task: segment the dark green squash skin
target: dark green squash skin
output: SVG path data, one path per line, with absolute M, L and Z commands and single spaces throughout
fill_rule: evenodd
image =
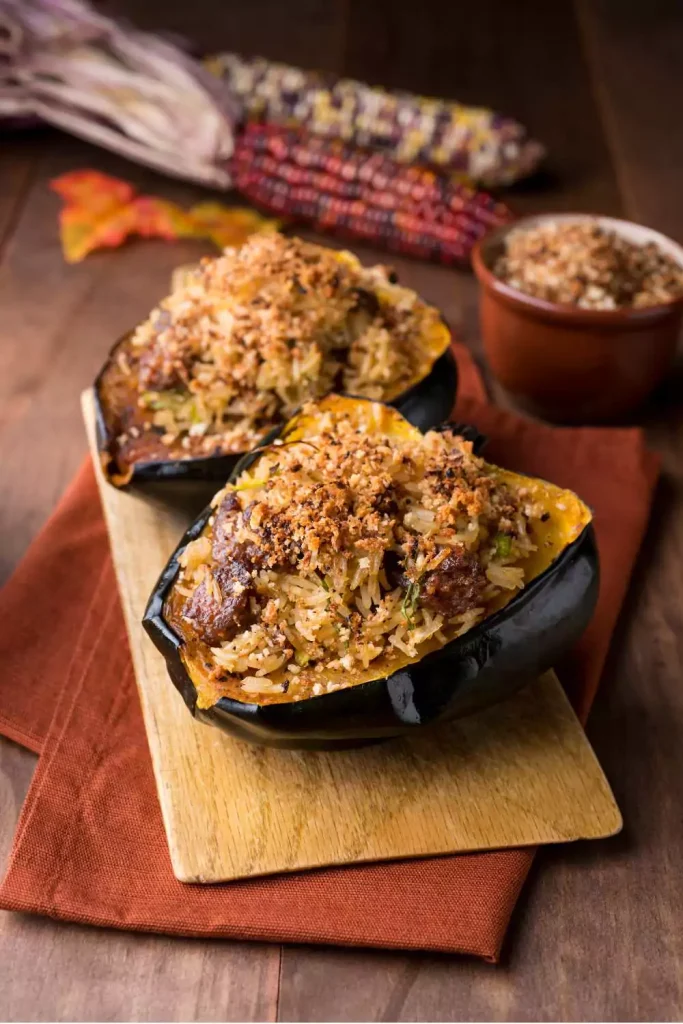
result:
M 435 363 L 427 376 L 391 403 L 409 422 L 424 432 L 447 419 L 455 403 L 458 377 L 457 365 L 451 351 L 447 350 Z M 142 462 L 134 465 L 131 479 L 123 486 L 127 487 L 151 482 L 189 480 L 215 481 L 224 482 L 245 453 L 197 458 Z M 110 483 L 109 455 L 112 439 L 108 431 L 100 391 L 103 375 L 120 346 L 126 342 L 130 335 L 125 335 L 112 349 L 104 366 L 94 382 L 94 392 L 97 446 L 102 458 L 105 475 Z
M 239 737 L 262 745 L 300 749 L 327 749 L 351 747 L 412 733 L 418 728 L 461 717 L 504 700 L 553 664 L 576 642 L 592 617 L 597 598 L 599 577 L 598 556 L 592 524 L 547 568 L 505 606 L 461 637 L 386 678 L 296 702 L 260 706 L 222 697 L 211 709 L 197 709 L 195 688 L 180 656 L 182 641 L 163 618 L 163 606 L 178 573 L 178 555 L 204 528 L 213 510 L 209 507 L 203 511 L 184 536 L 156 584 L 143 618 L 143 626 L 165 659 L 172 680 L 194 717 Z M 255 451 L 244 456 L 231 475 L 233 481 L 259 457 Z M 474 432 L 469 435 L 479 449 L 484 439 Z M 283 431 L 277 429 L 262 443 L 269 443 Z

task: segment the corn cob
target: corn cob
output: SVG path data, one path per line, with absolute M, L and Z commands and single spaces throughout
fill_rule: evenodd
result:
M 259 58 L 248 60 L 233 54 L 222 54 L 207 60 L 206 65 L 223 80 L 230 94 L 237 97 L 251 119 L 303 129 L 312 134 L 380 151 L 400 163 L 429 165 L 452 174 L 459 181 L 494 187 L 508 184 L 532 172 L 537 166 L 543 154 L 542 146 L 529 138 L 525 128 L 514 120 L 483 108 L 475 108 L 444 100 L 423 98 L 409 93 L 393 93 L 350 79 L 331 79 L 327 76 Z
M 473 243 L 491 228 L 512 219 L 512 214 L 502 203 L 424 168 L 403 166 L 379 153 L 367 153 L 357 148 L 277 126 L 251 123 L 238 139 L 230 168 L 237 188 L 257 205 L 293 220 L 306 221 L 316 228 L 364 240 L 386 249 L 448 264 L 468 262 Z

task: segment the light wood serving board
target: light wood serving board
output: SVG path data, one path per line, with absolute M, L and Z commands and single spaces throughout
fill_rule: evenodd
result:
M 510 700 L 487 711 L 418 736 L 354 750 L 328 753 L 284 751 L 250 745 L 194 721 L 166 674 L 165 664 L 140 625 L 146 602 L 162 568 L 185 529 L 211 495 L 188 486 L 156 485 L 137 493 L 123 493 L 104 482 L 97 457 L 95 463 L 175 877 L 184 882 L 212 882 L 324 866 L 606 837 L 620 831 L 622 819 L 604 775 L 554 673 L 547 673 Z M 83 409 L 91 450 L 95 453 L 93 393 L 83 393 Z

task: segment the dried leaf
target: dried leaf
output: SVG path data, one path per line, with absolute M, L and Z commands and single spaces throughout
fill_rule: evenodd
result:
M 134 229 L 134 213 L 129 205 L 113 206 L 98 214 L 91 209 L 74 205 L 66 207 L 60 214 L 60 227 L 63 252 L 67 262 L 79 262 L 91 251 L 107 247 L 118 247 L 124 242 Z
M 244 208 L 231 208 L 215 202 L 199 203 L 187 211 L 167 200 L 151 196 L 137 196 L 130 184 L 95 171 L 82 170 L 68 173 L 51 181 L 51 187 L 67 202 L 60 214 L 60 229 L 63 252 L 67 262 L 78 262 L 95 249 L 119 247 L 130 235 L 173 241 L 180 238 L 211 238 L 219 248 L 241 245 L 251 233 L 261 230 L 276 230 L 280 222 L 263 218 L 254 211 Z
M 257 231 L 275 231 L 281 226 L 281 221 L 265 219 L 250 208 L 228 207 L 216 202 L 204 202 L 190 208 L 189 214 L 194 223 L 198 236 L 211 238 L 219 248 L 241 245 L 249 235 Z
M 51 181 L 51 188 L 61 196 L 67 204 L 95 210 L 104 210 L 110 207 L 122 206 L 130 202 L 135 194 L 133 187 L 128 183 L 93 170 L 82 170 L 66 173 Z
M 159 198 L 147 196 L 141 196 L 133 200 L 132 205 L 135 217 L 135 232 L 144 237 L 154 237 L 161 238 L 171 241 L 184 237 L 203 237 L 197 234 L 191 215 L 175 204 Z

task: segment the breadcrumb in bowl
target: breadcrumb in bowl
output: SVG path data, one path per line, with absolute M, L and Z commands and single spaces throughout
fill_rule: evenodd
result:
M 490 233 L 474 247 L 473 264 L 480 286 L 480 320 L 485 352 L 492 371 L 515 401 L 527 411 L 554 422 L 569 423 L 622 422 L 650 396 L 672 366 L 683 318 L 683 248 L 666 236 L 643 226 L 614 218 L 575 214 L 548 214 L 521 219 L 508 227 Z

